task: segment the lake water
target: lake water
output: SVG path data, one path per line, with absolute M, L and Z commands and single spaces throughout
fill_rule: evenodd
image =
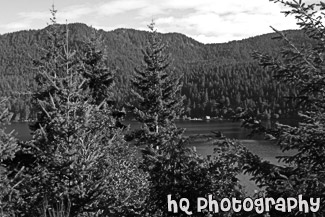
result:
M 208 134 L 212 131 L 220 131 L 229 138 L 242 139 L 247 139 L 247 135 L 249 131 L 240 127 L 240 122 L 233 122 L 225 120 L 198 121 L 181 120 L 176 122 L 177 126 L 186 129 L 185 134 L 186 135 Z M 27 140 L 31 139 L 30 131 L 28 125 L 28 123 L 24 122 L 13 122 L 9 124 L 11 125 L 6 126 L 6 132 L 15 131 L 14 133 L 19 139 L 23 140 Z M 137 122 L 133 121 L 125 121 L 124 124 L 129 125 L 133 128 L 140 126 Z
M 249 130 L 241 128 L 239 122 L 234 122 L 223 120 L 199 121 L 187 121 L 177 121 L 177 127 L 186 128 L 185 135 L 189 136 L 198 135 L 209 134 L 213 131 L 220 131 L 229 138 L 239 139 L 243 145 L 247 147 L 252 153 L 256 154 L 264 159 L 276 164 L 280 164 L 279 163 L 275 156 L 281 156 L 291 154 L 294 152 L 289 152 L 283 153 L 280 149 L 274 142 L 266 141 L 261 137 L 257 137 L 253 139 L 248 139 L 247 137 Z M 18 138 L 22 140 L 27 140 L 31 139 L 30 130 L 29 132 L 28 123 L 12 123 L 6 127 L 6 131 L 9 132 L 14 130 L 14 134 Z M 198 153 L 204 156 L 211 155 L 213 152 L 214 147 L 212 143 L 206 142 L 190 144 L 193 146 L 195 146 Z M 239 178 L 244 184 L 248 193 L 252 194 L 255 188 L 257 188 L 255 184 L 249 180 L 250 176 L 241 174 Z M 130 121 L 125 123 L 131 125 L 131 128 L 135 128 L 140 125 L 135 122 Z
M 275 156 L 284 155 L 279 148 L 272 142 L 263 140 L 262 136 L 252 139 L 248 139 L 247 136 L 249 134 L 249 130 L 240 127 L 241 124 L 238 122 L 233 122 L 225 120 L 198 121 L 197 121 L 177 121 L 177 126 L 186 129 L 185 134 L 187 136 L 210 134 L 213 135 L 210 131 L 221 131 L 226 137 L 240 140 L 249 150 L 263 158 L 274 163 L 277 163 Z M 23 140 L 27 140 L 31 139 L 30 129 L 29 131 L 28 123 L 20 123 L 14 122 L 7 126 L 6 127 L 6 132 L 10 132 L 14 129 L 14 134 L 18 139 Z M 196 148 L 199 153 L 205 156 L 211 154 L 213 151 L 213 145 L 204 142 L 202 143 L 195 143 Z M 129 125 L 133 128 L 139 127 L 139 124 L 133 121 L 129 121 L 124 123 Z

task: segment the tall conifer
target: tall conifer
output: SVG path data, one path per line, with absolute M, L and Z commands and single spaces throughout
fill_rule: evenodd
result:
M 62 26 L 55 23 L 55 16 L 49 27 L 49 39 L 43 58 L 37 62 L 39 89 L 34 95 L 34 100 L 38 107 L 38 119 L 33 129 L 33 139 L 28 143 L 30 152 L 35 159 L 34 166 L 29 169 L 30 179 L 26 181 L 23 190 L 27 202 L 16 209 L 28 216 L 36 216 L 45 215 L 52 210 L 56 210 L 57 214 L 63 210 L 67 216 L 96 215 L 94 216 L 127 215 L 137 216 L 141 211 L 146 194 L 146 174 L 140 171 L 137 164 L 137 154 L 134 149 L 126 145 L 121 130 L 116 128 L 116 120 L 113 115 L 107 99 L 111 90 L 110 86 L 112 82 L 111 74 L 102 63 L 102 57 L 95 42 L 90 44 L 82 55 L 77 58 L 76 51 L 71 51 L 69 44 L 69 38 L 68 25 L 62 34 Z M 103 87 L 96 79 L 98 74 L 103 75 Z M 102 88 L 98 93 L 95 88 Z M 55 15 L 55 9 L 51 11 Z M 61 206 L 61 210 L 56 209 Z
M 181 94 L 181 83 L 180 79 L 170 68 L 171 62 L 170 55 L 165 53 L 167 46 L 157 32 L 153 22 L 149 25 L 150 33 L 146 48 L 142 51 L 144 56 L 143 65 L 140 69 L 135 68 L 135 74 L 132 81 L 133 87 L 132 92 L 134 96 L 133 109 L 136 120 L 143 124 L 141 129 L 137 133 L 138 144 L 145 144 L 162 145 L 171 138 L 181 135 L 183 131 L 175 126 L 175 119 L 179 117 L 182 113 L 183 97 Z
M 229 165 L 234 162 L 234 158 L 226 159 L 223 156 L 216 160 L 214 164 L 199 156 L 194 149 L 188 148 L 189 143 L 187 139 L 183 138 L 183 130 L 176 128 L 175 119 L 181 115 L 182 110 L 183 98 L 180 93 L 181 87 L 180 78 L 175 76 L 169 69 L 170 65 L 170 57 L 166 53 L 166 46 L 155 29 L 153 23 L 149 24 L 150 34 L 146 48 L 143 52 L 144 56 L 144 65 L 142 69 L 137 69 L 133 81 L 133 91 L 135 100 L 133 102 L 134 114 L 137 120 L 142 124 L 142 128 L 134 134 L 137 144 L 145 145 L 143 152 L 143 157 L 142 168 L 149 173 L 149 186 L 150 194 L 146 203 L 147 212 L 152 216 L 189 216 L 183 212 L 174 213 L 168 212 L 167 201 L 167 195 L 171 195 L 177 201 L 183 198 L 188 198 L 195 216 L 206 216 L 206 213 L 196 213 L 196 201 L 198 197 L 219 191 L 226 190 L 216 197 L 240 195 L 238 188 L 238 183 L 230 181 L 238 174 L 237 167 L 233 168 Z M 226 170 L 218 170 L 218 166 L 226 168 Z
M 94 104 L 98 105 L 104 101 L 110 105 L 112 101 L 112 88 L 114 85 L 114 76 L 115 72 L 106 66 L 105 59 L 105 55 L 104 51 L 102 47 L 103 43 L 101 40 L 101 36 L 94 30 L 91 35 L 89 39 L 81 44 L 80 49 L 80 73 L 82 73 L 83 77 L 87 79 L 85 86 L 90 89 L 91 94 Z
M 324 147 L 325 141 L 325 88 L 324 81 L 325 77 L 324 72 L 325 37 L 324 16 L 325 5 L 322 1 L 318 4 L 307 4 L 301 1 L 269 0 L 272 2 L 281 4 L 289 9 L 283 12 L 287 15 L 293 15 L 297 20 L 297 24 L 309 39 L 313 40 L 312 45 L 296 44 L 282 32 L 275 30 L 278 34 L 277 38 L 283 41 L 285 46 L 277 56 L 273 56 L 256 52 L 254 54 L 255 59 L 259 60 L 259 64 L 269 71 L 278 81 L 295 87 L 297 94 L 291 98 L 297 103 L 296 111 L 300 114 L 299 126 L 294 126 L 277 124 L 274 134 L 277 138 L 279 144 L 283 151 L 292 150 L 293 154 L 289 156 L 284 156 L 280 159 L 287 164 L 282 167 L 271 165 L 266 166 L 265 162 L 261 164 L 256 161 L 252 163 L 249 171 L 254 175 L 254 179 L 262 186 L 266 187 L 266 196 L 273 197 L 296 197 L 301 194 L 308 201 L 309 198 L 323 198 L 325 190 L 325 151 Z M 319 210 L 315 213 L 311 214 L 301 212 L 301 210 L 295 210 L 291 213 L 284 214 L 275 210 L 270 211 L 272 216 L 324 216 L 325 210 L 325 203 L 321 200 Z

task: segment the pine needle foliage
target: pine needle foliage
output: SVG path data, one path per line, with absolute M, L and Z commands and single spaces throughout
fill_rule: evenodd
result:
M 297 19 L 297 24 L 313 43 L 310 46 L 294 44 L 291 39 L 281 32 L 274 29 L 278 34 L 277 39 L 284 41 L 286 45 L 278 56 L 273 56 L 256 52 L 253 55 L 255 59 L 259 61 L 260 65 L 274 75 L 277 80 L 286 84 L 294 85 L 298 91 L 298 95 L 291 97 L 298 103 L 297 111 L 299 112 L 300 120 L 299 126 L 294 127 L 289 125 L 277 124 L 277 135 L 278 143 L 284 151 L 293 149 L 296 153 L 291 156 L 287 156 L 279 158 L 287 165 L 282 167 L 274 166 L 264 166 L 254 161 L 250 170 L 254 174 L 255 178 L 261 185 L 265 187 L 267 196 L 276 197 L 296 197 L 301 193 L 305 199 L 314 198 L 324 198 L 325 187 L 324 158 L 325 151 L 324 147 L 325 141 L 325 117 L 324 113 L 325 105 L 324 66 L 325 68 L 324 56 L 325 52 L 324 45 L 325 38 L 324 13 L 325 6 L 323 2 L 316 4 L 307 4 L 301 1 L 292 0 L 294 1 L 269 0 L 272 2 L 281 4 L 289 9 L 283 13 L 288 16 L 293 16 Z M 291 213 L 273 213 L 273 215 L 282 216 L 323 216 L 325 211 L 324 208 L 324 201 L 321 200 L 320 209 L 317 213 L 302 213 L 297 210 Z
M 136 150 L 126 144 L 122 131 L 116 127 L 116 120 L 113 116 L 113 110 L 110 104 L 110 96 L 112 80 L 112 74 L 103 63 L 103 57 L 98 49 L 99 46 L 95 40 L 88 43 L 83 53 L 79 54 L 69 48 L 69 31 L 67 25 L 63 32 L 61 26 L 55 23 L 55 12 L 53 8 L 52 24 L 48 28 L 49 40 L 44 50 L 44 56 L 36 64 L 39 73 L 37 79 L 39 87 L 33 98 L 38 110 L 38 118 L 33 127 L 33 138 L 24 149 L 35 159 L 28 172 L 29 178 L 21 189 L 24 193 L 26 203 L 21 206 L 17 206 L 17 210 L 27 216 L 40 216 L 46 213 L 59 213 L 59 210 L 51 211 L 59 207 L 70 212 L 65 214 L 71 217 L 78 216 L 136 216 L 141 214 L 147 191 L 147 174 L 138 169 L 138 159 Z
M 177 128 L 175 124 L 175 119 L 179 117 L 182 113 L 182 109 L 183 97 L 180 92 L 181 90 L 181 78 L 176 76 L 176 75 L 170 68 L 171 61 L 170 57 L 166 52 L 167 46 L 162 40 L 154 26 L 153 22 L 149 25 L 150 35 L 147 44 L 144 50 L 142 50 L 144 56 L 143 65 L 140 69 L 136 68 L 132 81 L 133 86 L 132 91 L 133 96 L 132 109 L 136 120 L 143 124 L 142 129 L 136 132 L 137 145 L 145 144 L 162 145 L 172 137 L 176 137 L 182 134 L 183 130 Z
M 180 94 L 181 86 L 180 78 L 175 77 L 169 69 L 170 65 L 170 57 L 166 53 L 167 46 L 161 39 L 154 26 L 154 22 L 149 25 L 150 34 L 147 45 L 143 51 L 144 59 L 144 64 L 142 68 L 136 70 L 133 80 L 133 87 L 132 91 L 134 96 L 132 103 L 133 112 L 136 120 L 142 124 L 142 129 L 136 130 L 133 135 L 137 145 L 145 146 L 142 152 L 143 160 L 141 166 L 149 175 L 149 196 L 146 202 L 146 211 L 149 216 L 188 216 L 183 212 L 174 213 L 168 212 L 167 201 L 167 195 L 172 195 L 172 198 L 178 201 L 182 198 L 187 198 L 190 200 L 191 208 L 195 216 L 208 216 L 207 212 L 200 213 L 196 212 L 196 201 L 198 197 L 203 197 L 220 191 L 216 197 L 241 195 L 238 183 L 232 180 L 239 171 L 233 170 L 225 170 L 225 173 L 217 170 L 217 162 L 221 165 L 228 167 L 231 160 L 227 161 L 221 157 L 213 163 L 199 156 L 194 149 L 188 147 L 190 142 L 183 137 L 183 129 L 178 129 L 175 123 L 176 118 L 181 115 L 183 98 Z M 231 191 L 221 192 L 223 188 Z
M 13 215 L 13 206 L 19 199 L 19 193 L 16 188 L 20 184 L 21 176 L 23 169 L 15 175 L 8 167 L 6 161 L 9 161 L 13 159 L 18 151 L 20 150 L 17 139 L 13 136 L 13 132 L 9 133 L 5 133 L 5 127 L 9 122 L 11 118 L 11 114 L 8 112 L 8 108 L 6 108 L 6 98 L 0 98 L 0 215 L 4 217 L 8 217 Z
M 81 66 L 80 71 L 87 80 L 85 87 L 88 87 L 90 89 L 92 98 L 94 100 L 94 104 L 98 105 L 104 101 L 108 104 L 112 104 L 112 98 L 113 96 L 111 91 L 114 85 L 114 78 L 115 72 L 106 66 L 105 59 L 105 51 L 102 47 L 103 44 L 101 36 L 94 30 L 86 42 L 82 42 L 79 53 L 84 54 L 79 57 Z

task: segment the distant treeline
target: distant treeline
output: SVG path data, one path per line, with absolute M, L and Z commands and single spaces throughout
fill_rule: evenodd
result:
M 185 116 L 194 117 L 215 116 L 231 116 L 236 110 L 245 109 L 250 109 L 262 118 L 283 117 L 292 113 L 294 105 L 283 98 L 295 95 L 295 88 L 277 84 L 271 80 L 271 76 L 258 66 L 251 56 L 251 52 L 255 50 L 272 54 L 278 53 L 283 43 L 272 39 L 276 34 L 268 34 L 239 41 L 219 44 L 209 44 L 205 45 L 178 33 L 162 34 L 164 40 L 169 46 L 169 51 L 173 57 L 172 67 L 183 80 L 183 87 L 182 92 L 185 96 Z M 1 35 L 0 40 L 0 96 L 9 96 L 8 107 L 14 115 L 13 120 L 18 121 L 34 119 L 35 115 L 30 103 L 30 91 L 34 90 L 36 86 L 34 81 L 35 71 L 32 66 L 32 60 L 39 56 L 46 37 L 44 29 L 24 31 Z M 130 75 L 134 74 L 134 68 L 141 65 L 142 57 L 141 50 L 145 45 L 148 32 L 129 29 L 119 29 L 109 32 L 99 31 L 102 36 L 102 40 L 106 48 L 106 65 L 115 70 L 116 82 L 114 95 L 119 106 L 123 107 L 125 101 L 129 99 Z M 70 39 L 75 49 L 79 49 L 85 39 L 91 34 L 92 28 L 82 24 L 69 24 Z M 296 44 L 311 43 L 303 35 L 302 31 L 287 31 L 286 33 Z

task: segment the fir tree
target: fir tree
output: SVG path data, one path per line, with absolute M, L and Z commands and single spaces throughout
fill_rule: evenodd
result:
M 176 77 L 175 73 L 169 69 L 171 63 L 170 56 L 165 53 L 167 46 L 162 40 L 155 28 L 153 22 L 148 26 L 151 32 L 146 48 L 142 51 L 144 56 L 144 66 L 140 69 L 135 69 L 135 74 L 132 81 L 133 86 L 132 91 L 134 98 L 132 105 L 134 115 L 136 120 L 143 124 L 142 129 L 137 132 L 137 136 L 138 144 L 153 144 L 156 146 L 162 145 L 171 138 L 179 136 L 183 131 L 175 126 L 175 119 L 179 117 L 182 113 L 183 98 L 180 92 L 181 90 L 181 86 L 180 77 Z
M 86 80 L 83 86 L 85 89 L 89 89 L 90 93 L 92 97 L 92 104 L 99 105 L 105 102 L 106 106 L 112 109 L 112 114 L 116 120 L 116 126 L 120 128 L 126 128 L 121 122 L 125 116 L 125 111 L 120 109 L 116 108 L 117 104 L 115 100 L 114 93 L 115 82 L 114 80 L 116 72 L 108 67 L 105 61 L 106 55 L 106 49 L 103 49 L 104 44 L 101 35 L 94 29 L 90 37 L 87 41 L 81 42 L 81 47 L 78 53 L 79 57 L 78 56 L 80 67 L 80 72 Z
M 297 18 L 297 23 L 308 37 L 315 42 L 310 46 L 300 46 L 294 44 L 285 34 L 274 29 L 278 34 L 278 39 L 284 41 L 286 46 L 279 55 L 275 57 L 257 52 L 254 53 L 254 57 L 259 61 L 260 65 L 267 69 L 279 82 L 296 87 L 298 95 L 291 97 L 299 107 L 296 108 L 300 116 L 299 126 L 294 126 L 278 124 L 274 132 L 283 151 L 292 150 L 297 152 L 291 156 L 281 157 L 281 160 L 287 164 L 282 167 L 272 165 L 260 164 L 255 161 L 251 163 L 251 168 L 248 170 L 253 173 L 255 180 L 262 186 L 266 187 L 266 196 L 273 197 L 296 197 L 301 194 L 305 199 L 314 198 L 323 198 L 325 189 L 324 158 L 325 131 L 324 130 L 325 119 L 324 112 L 325 105 L 324 72 L 324 53 L 325 29 L 323 23 L 323 14 L 318 17 L 316 10 L 324 11 L 325 7 L 324 3 L 314 4 L 306 4 L 301 1 L 295 1 L 270 0 L 273 2 L 283 4 L 291 9 L 284 12 L 287 15 L 293 15 Z M 273 215 L 298 216 L 323 216 L 325 211 L 324 208 L 324 201 L 321 201 L 320 209 L 317 213 L 309 214 L 302 213 L 297 210 L 291 213 L 283 214 L 274 212 Z
M 149 173 L 149 179 L 150 183 L 149 187 L 150 193 L 146 205 L 146 210 L 150 216 L 189 216 L 183 212 L 174 213 L 168 212 L 167 201 L 167 195 L 171 194 L 174 200 L 178 201 L 182 198 L 188 198 L 192 205 L 190 208 L 196 216 L 206 216 L 208 213 L 196 213 L 196 201 L 198 197 L 221 191 L 225 188 L 225 192 L 217 195 L 218 199 L 224 196 L 237 196 L 241 195 L 238 187 L 238 183 L 230 181 L 238 174 L 238 168 L 234 169 L 230 168 L 231 163 L 234 163 L 233 158 L 226 159 L 221 157 L 213 163 L 199 156 L 194 149 L 188 148 L 189 143 L 187 139 L 183 138 L 183 130 L 176 127 L 175 120 L 181 114 L 182 103 L 183 99 L 180 94 L 181 85 L 179 78 L 175 78 L 173 74 L 168 70 L 170 64 L 169 60 L 169 56 L 165 54 L 166 45 L 162 41 L 152 22 L 148 27 L 151 31 L 147 46 L 143 52 L 145 67 L 141 70 L 136 70 L 135 78 L 133 82 L 134 87 L 133 92 L 136 100 L 133 102 L 135 118 L 144 126 L 134 134 L 138 144 L 144 144 L 142 168 Z M 224 172 L 216 169 L 218 165 L 229 169 Z
M 16 188 L 19 185 L 24 168 L 15 174 L 15 171 L 10 171 L 10 170 L 6 161 L 9 161 L 13 159 L 20 148 L 19 148 L 17 140 L 13 135 L 13 132 L 9 133 L 5 133 L 4 125 L 8 124 L 10 119 L 12 115 L 8 112 L 8 108 L 6 108 L 6 99 L 0 97 L 0 216 L 6 217 L 13 216 L 13 205 L 18 202 L 19 198 L 19 193 Z
M 81 60 L 77 58 L 77 54 L 69 48 L 68 29 L 62 35 L 60 25 L 55 24 L 55 16 L 49 29 L 49 39 L 44 58 L 37 62 L 39 73 L 38 79 L 39 83 L 39 92 L 34 94 L 34 100 L 38 105 L 38 119 L 33 129 L 33 138 L 28 144 L 28 151 L 35 159 L 33 166 L 29 168 L 30 179 L 25 181 L 21 190 L 24 194 L 27 203 L 16 207 L 17 213 L 21 212 L 28 216 L 34 216 L 47 215 L 51 210 L 55 210 L 56 214 L 63 210 L 68 216 L 94 215 L 99 216 L 122 215 L 140 215 L 146 195 L 147 189 L 146 174 L 138 169 L 138 160 L 136 150 L 126 145 L 121 130 L 116 128 L 116 120 L 112 114 L 112 110 L 108 103 L 107 97 L 111 91 L 110 87 L 111 81 L 106 66 L 98 64 L 93 66 L 89 61 L 94 58 L 96 63 L 102 62 L 102 56 L 94 57 L 93 48 L 94 44 L 81 56 L 88 57 Z M 93 92 L 95 87 L 91 85 L 98 72 L 107 72 L 107 80 L 103 80 L 106 86 L 98 86 L 103 89 L 98 95 Z M 51 11 L 55 15 L 55 10 Z M 59 206 L 61 210 L 57 210 Z
M 114 85 L 114 76 L 115 72 L 107 67 L 105 63 L 105 55 L 103 49 L 103 44 L 101 36 L 94 30 L 89 38 L 86 42 L 82 42 L 80 50 L 80 64 L 81 66 L 80 71 L 87 80 L 85 87 L 89 88 L 91 93 L 94 104 L 98 105 L 104 101 L 111 105 L 112 97 L 112 89 Z

